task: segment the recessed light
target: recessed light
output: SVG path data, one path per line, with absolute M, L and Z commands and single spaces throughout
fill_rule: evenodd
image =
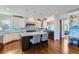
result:
M 10 8 L 6 8 L 7 11 L 10 11 Z

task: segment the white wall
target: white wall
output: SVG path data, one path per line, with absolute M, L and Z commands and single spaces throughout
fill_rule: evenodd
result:
M 60 24 L 59 19 L 59 15 L 53 15 L 47 18 L 47 22 L 52 22 L 54 24 L 51 26 L 54 26 L 54 31 L 53 29 L 54 33 L 54 40 L 59 40 L 60 38 Z
M 49 17 L 48 17 L 46 21 L 44 23 L 44 27 L 48 27 L 48 25 L 50 25 L 52 32 L 54 28 L 54 26 L 55 16 L 53 15 Z M 47 25 L 47 23 L 48 23 L 48 24 Z M 53 29 L 52 30 L 52 28 L 53 28 Z
M 54 25 L 54 30 L 53 28 L 54 34 L 54 38 L 55 40 L 59 40 L 60 38 L 60 27 L 59 16 L 57 15 L 53 15 L 49 17 L 48 17 L 46 21 L 46 23 L 43 24 L 45 28 L 46 26 L 47 28 L 47 24 L 45 24 L 48 22 L 51 23 L 49 22 L 53 23 L 51 25 L 52 28 Z
M 59 16 L 57 15 L 55 15 L 55 27 L 54 34 L 54 38 L 55 40 L 59 40 L 60 38 L 60 27 Z
M 45 21 L 43 21 L 43 28 L 47 28 L 47 22 Z

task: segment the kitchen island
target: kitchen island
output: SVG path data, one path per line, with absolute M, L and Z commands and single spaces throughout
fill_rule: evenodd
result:
M 31 36 L 39 34 L 41 35 L 42 34 L 46 34 L 48 32 L 24 32 L 20 33 L 21 37 L 26 36 Z
M 23 51 L 27 50 L 30 46 L 29 45 L 29 40 L 33 38 L 34 35 L 38 35 L 38 34 L 42 36 L 44 34 L 49 34 L 46 32 L 6 32 L 8 33 L 4 33 L 2 37 L 0 37 L 1 42 L 0 40 L 0 42 L 4 45 L 6 46 L 7 43 L 12 42 L 18 40 L 22 41 L 21 42 L 22 51 Z M 40 41 L 42 39 L 41 37 Z M 0 48 L 2 46 L 1 44 Z M 15 46 L 15 45 L 14 44 L 14 46 Z M 19 46 L 19 45 L 18 44 L 18 46 Z M 8 48 L 8 47 L 7 46 L 7 48 Z
M 24 51 L 30 48 L 30 45 L 29 40 L 33 38 L 34 35 L 38 35 L 38 33 L 41 37 L 40 38 L 40 44 L 42 40 L 42 35 L 45 34 L 49 34 L 46 32 L 23 32 L 25 33 L 20 33 L 21 38 L 22 37 L 21 41 L 22 45 L 22 51 Z

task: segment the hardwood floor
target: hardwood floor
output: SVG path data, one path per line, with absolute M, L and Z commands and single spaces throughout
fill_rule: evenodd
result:
M 21 50 L 20 41 L 15 41 L 14 43 L 10 43 L 11 44 L 5 45 L 5 47 L 1 50 L 0 51 L 2 51 L 3 53 L 5 53 L 9 51 L 11 52 L 11 51 L 17 51 L 14 53 L 19 54 L 20 52 L 25 54 L 63 54 L 64 52 L 62 52 L 62 45 L 61 45 L 59 40 L 52 40 L 52 39 L 50 39 L 48 40 L 48 44 L 47 43 L 44 43 L 40 45 L 35 46 L 36 47 L 31 48 L 23 52 L 22 52 L 22 50 Z M 69 45 L 69 47 L 68 47 L 68 52 L 69 54 L 79 54 L 79 47 L 76 46 L 75 45 Z M 63 41 L 62 42 L 63 42 Z M 17 52 L 18 51 L 18 52 Z

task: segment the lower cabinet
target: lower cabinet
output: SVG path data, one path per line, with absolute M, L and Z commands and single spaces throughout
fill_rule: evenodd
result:
M 31 36 L 26 36 L 22 37 L 22 41 L 21 39 L 22 45 L 22 51 L 27 51 L 25 50 L 29 49 L 30 45 L 29 40 L 34 37 Z
M 49 31 L 48 34 L 48 38 L 50 39 L 54 39 L 54 31 Z

